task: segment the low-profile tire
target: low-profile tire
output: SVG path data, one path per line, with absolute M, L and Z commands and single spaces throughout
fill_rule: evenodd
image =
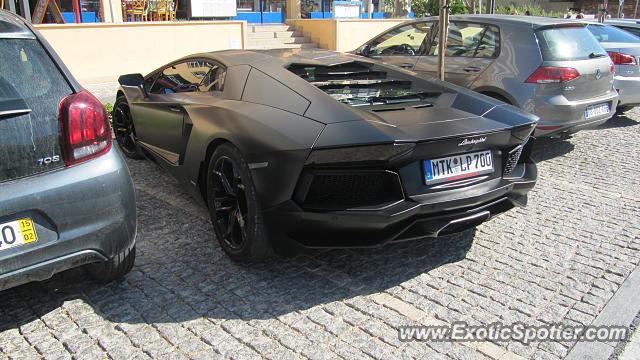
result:
M 88 264 L 85 268 L 94 280 L 101 283 L 107 283 L 123 277 L 132 269 L 135 262 L 136 252 L 135 245 L 129 249 L 126 249 L 109 260 L 104 262 Z
M 224 251 L 232 260 L 242 262 L 261 261 L 273 256 L 273 249 L 265 231 L 264 222 L 255 186 L 252 179 L 250 170 L 240 151 L 234 146 L 228 143 L 219 146 L 212 155 L 208 165 L 207 180 L 207 201 L 211 220 L 215 235 Z
M 120 95 L 116 100 L 112 113 L 113 125 L 116 141 L 122 153 L 129 158 L 139 160 L 145 158 L 137 142 L 134 125 L 130 110 L 129 105 L 124 95 Z

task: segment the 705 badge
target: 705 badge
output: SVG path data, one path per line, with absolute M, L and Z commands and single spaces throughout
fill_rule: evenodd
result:
M 37 160 L 37 163 L 40 165 L 47 165 L 56 162 L 60 161 L 60 155 L 55 155 L 48 157 L 44 157 Z

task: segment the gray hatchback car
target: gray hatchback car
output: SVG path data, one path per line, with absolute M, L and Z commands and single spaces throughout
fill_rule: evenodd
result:
M 581 129 L 598 125 L 612 117 L 619 97 L 613 87 L 614 67 L 606 52 L 582 23 L 559 19 L 525 16 L 501 15 L 452 15 L 447 40 L 445 66 L 446 80 L 509 103 L 541 117 L 535 132 L 535 136 L 558 136 L 567 135 Z M 373 58 L 411 70 L 430 78 L 436 78 L 438 59 L 437 18 L 432 17 L 407 22 L 392 28 L 371 40 L 356 50 L 357 54 Z
M 110 126 L 105 108 L 94 96 L 82 89 L 52 50 L 36 31 L 18 17 L 0 9 L 0 290 L 31 281 L 47 279 L 56 273 L 74 267 L 84 265 L 97 280 L 107 282 L 122 276 L 132 268 L 135 256 L 136 214 L 134 190 L 127 166 L 117 149 L 112 146 Z

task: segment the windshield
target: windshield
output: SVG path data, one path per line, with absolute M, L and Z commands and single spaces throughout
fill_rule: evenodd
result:
M 588 29 L 595 37 L 599 42 L 610 42 L 633 43 L 640 43 L 640 38 L 624 30 L 617 28 L 613 26 L 593 25 L 588 25 Z
M 542 54 L 545 61 L 563 61 L 584 60 L 600 56 L 606 56 L 606 53 L 590 32 L 583 27 L 560 27 L 541 30 L 536 32 Z
M 354 106 L 393 104 L 424 101 L 425 99 L 436 97 L 440 94 L 415 86 L 409 78 L 393 78 L 383 69 L 376 69 L 371 63 L 349 62 L 332 66 L 320 66 L 301 64 L 292 64 L 288 69 L 297 75 L 306 80 L 338 101 L 342 103 Z

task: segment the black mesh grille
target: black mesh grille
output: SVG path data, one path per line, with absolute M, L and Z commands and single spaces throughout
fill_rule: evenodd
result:
M 503 175 L 506 176 L 510 174 L 516 166 L 518 162 L 523 149 L 523 148 L 522 144 L 509 152 L 505 160 Z
M 397 174 L 390 172 L 381 171 L 377 172 L 347 173 L 315 173 L 304 201 L 304 206 L 308 208 L 331 209 L 340 209 L 356 207 L 371 206 L 399 200 L 403 198 L 401 186 Z

